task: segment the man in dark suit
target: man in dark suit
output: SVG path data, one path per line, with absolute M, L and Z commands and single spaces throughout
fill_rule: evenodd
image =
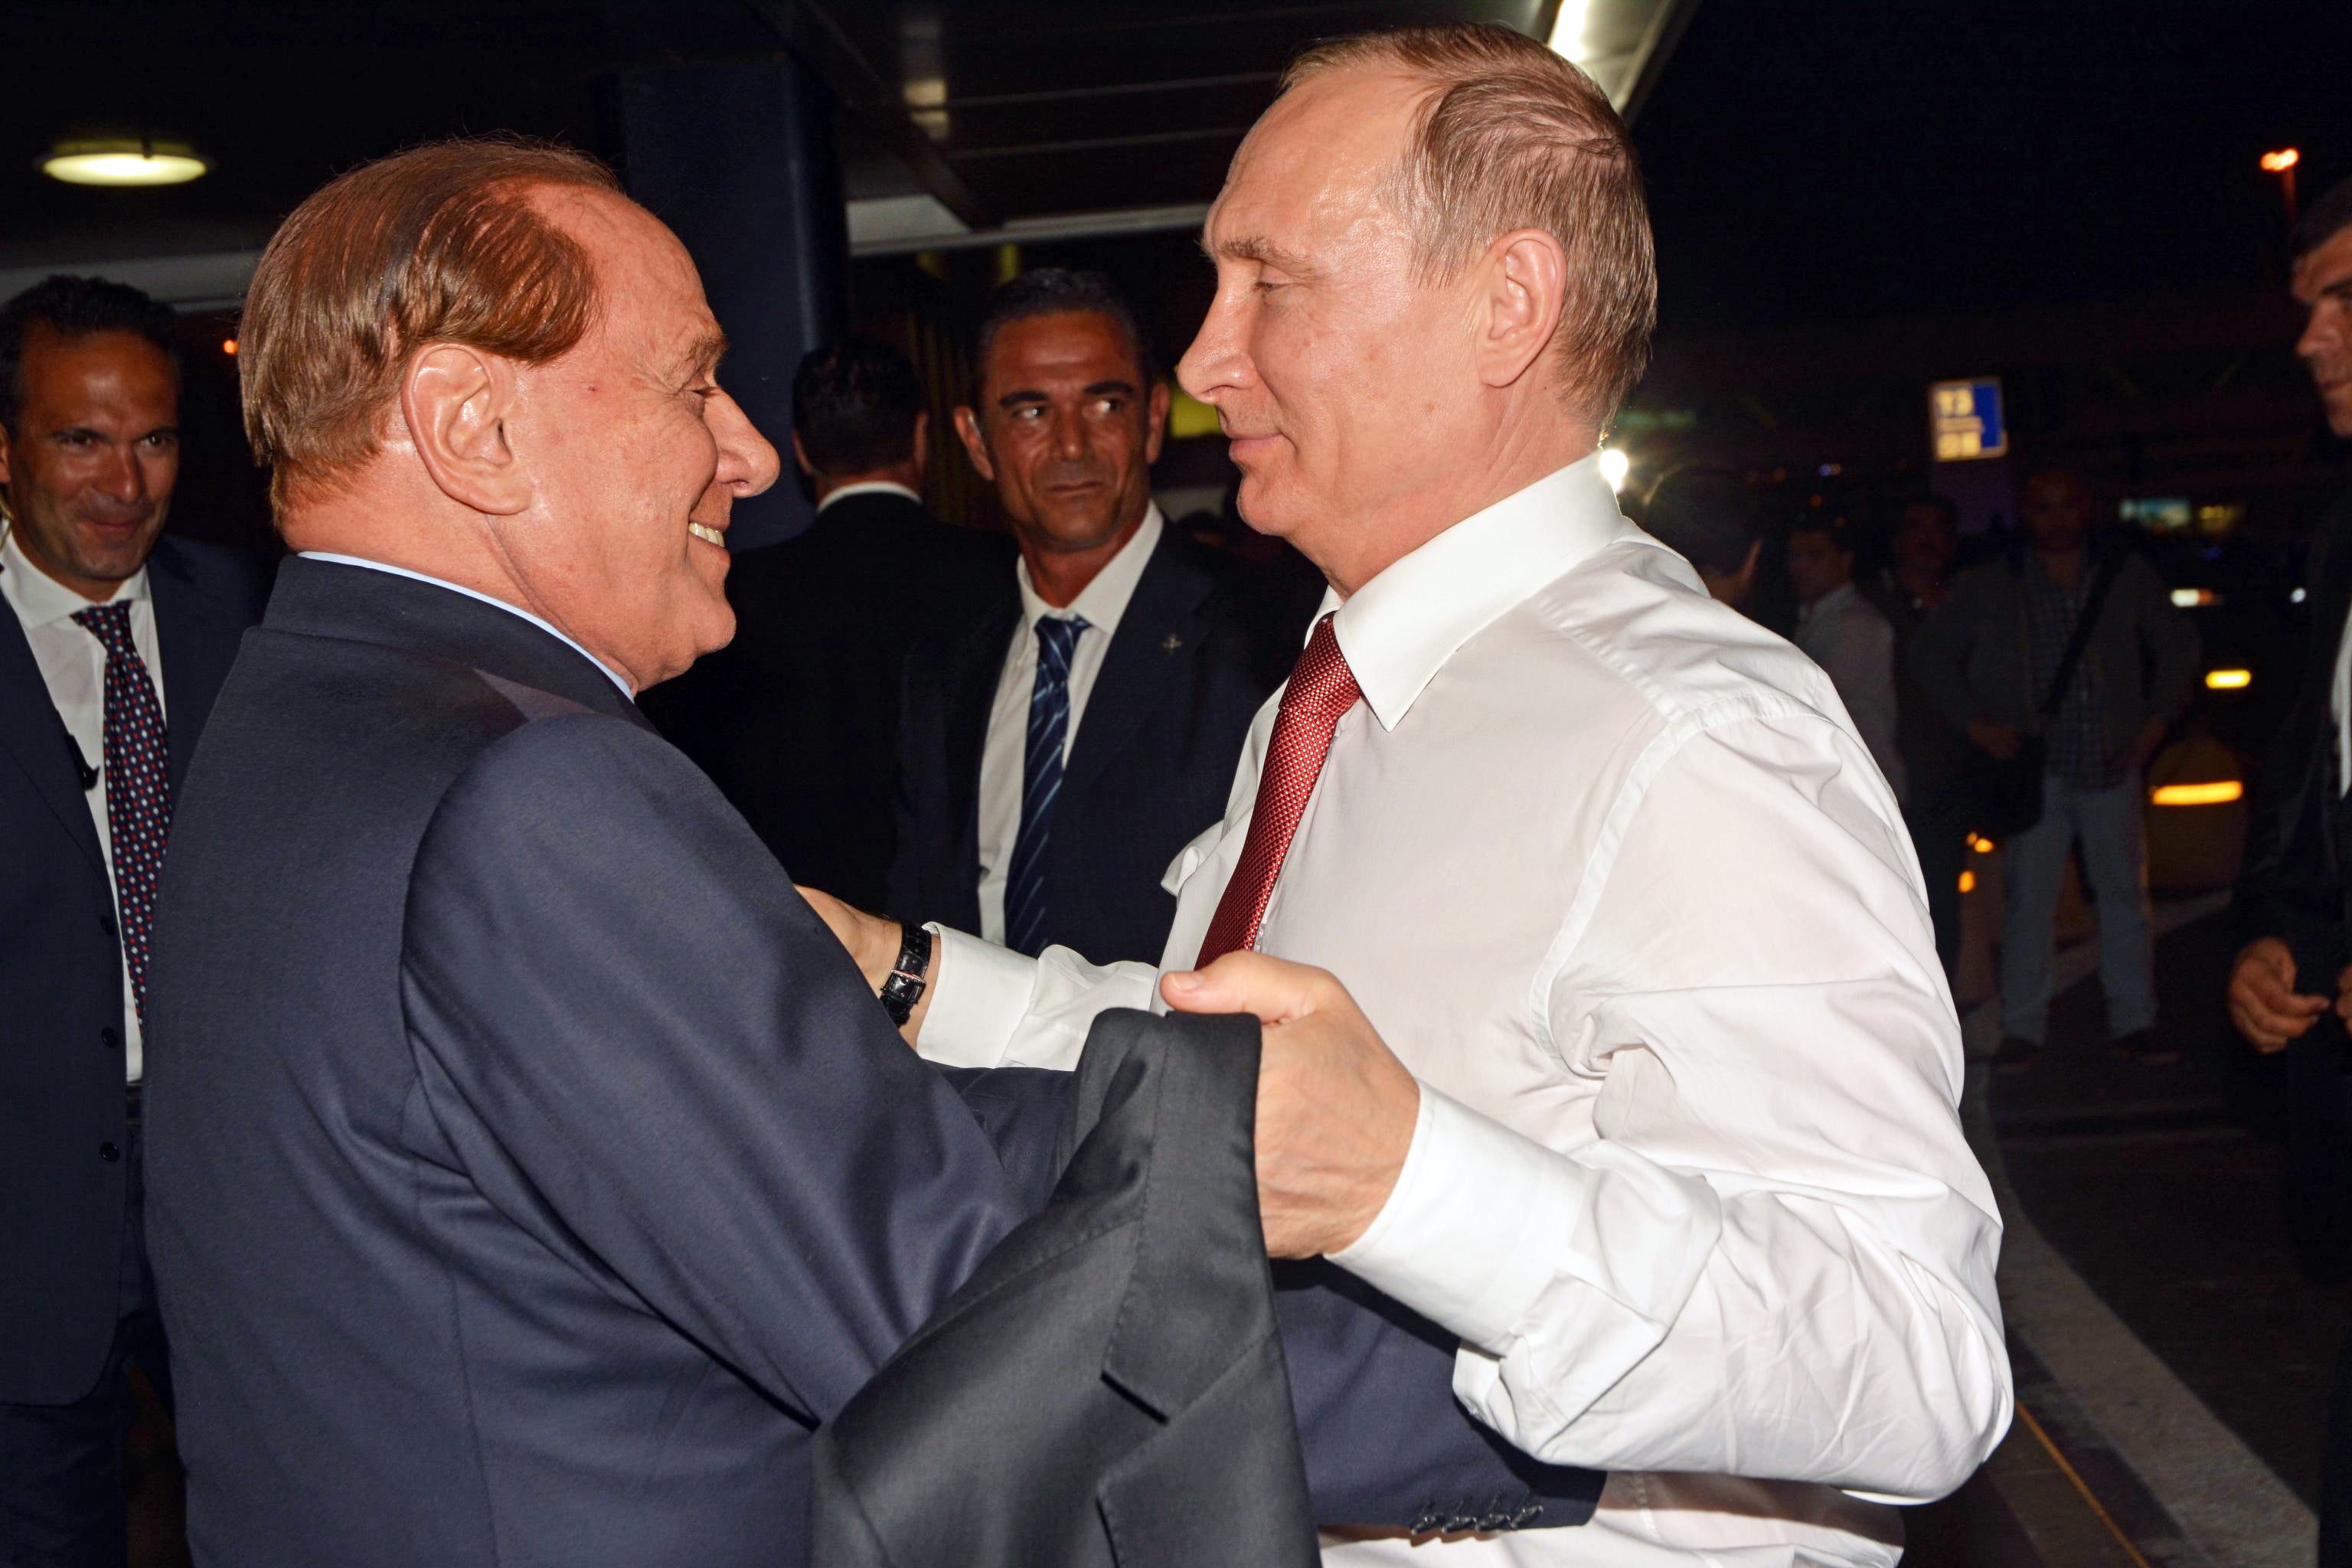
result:
M 142 1232 L 147 932 L 173 802 L 240 635 L 259 615 L 263 584 L 257 565 L 214 548 L 161 537 L 178 472 L 178 383 L 170 310 L 124 285 L 60 275 L 0 307 L 0 1562 L 66 1565 L 120 1563 L 125 1556 L 123 1440 L 133 1413 L 132 1366 L 167 1400 L 172 1381 Z
M 2352 1016 L 2352 952 L 2347 949 L 2347 915 L 2352 913 L 2352 864 L 2343 848 L 2352 829 L 2352 495 L 2333 506 L 2315 531 L 2305 573 L 2312 633 L 2300 688 L 2270 748 L 2255 790 L 2243 866 L 2232 906 L 2242 942 L 2225 998 L 2233 1025 L 2261 1052 L 2286 1052 L 2290 1095 L 2289 1165 L 2295 1237 L 2307 1268 L 2325 1278 L 2342 1278 L 2352 1257 L 2352 1050 L 2343 1023 Z M 2308 314 L 2296 350 L 2313 374 L 2333 433 L 2352 439 L 2352 182 L 2345 182 L 2314 203 L 2294 235 L 2293 289 Z M 2352 1350 L 2339 1360 L 2321 1489 L 2319 1562 L 2326 1568 L 2352 1563 Z
M 810 1437 L 1043 1197 L 1062 1079 L 1054 1074 L 940 1075 L 891 1030 L 921 1005 L 929 949 L 916 934 L 881 1003 L 746 825 L 631 700 L 730 635 L 724 541 L 732 502 L 773 482 L 777 457 L 715 380 L 723 341 L 684 248 L 588 158 L 530 143 L 456 142 L 416 149 L 341 176 L 289 216 L 259 261 L 239 336 L 246 415 L 293 559 L 225 686 L 182 813 L 156 939 L 154 1015 L 173 1047 L 152 1088 L 155 1267 L 179 1363 L 191 1540 L 200 1563 L 749 1565 L 803 1562 Z M 1420 1479 L 1371 1442 L 1338 1334 L 1289 1346 L 1328 1398 L 1298 1410 L 1307 1447 L 1346 1457 L 1329 1496 L 1356 1496 L 1379 1473 L 1407 1523 Z M 1430 1380 L 1411 1427 L 1452 1432 L 1496 1490 L 1517 1487 L 1451 1400 L 1445 1347 L 1414 1343 Z M 1247 1146 L 1188 1151 L 1239 1168 Z
M 1169 401 L 1135 310 L 1102 274 L 1041 268 L 1000 289 L 978 331 L 972 403 L 956 410 L 957 431 L 978 470 L 996 487 L 1022 560 L 986 611 L 919 644 L 907 664 L 900 725 L 899 833 L 887 903 L 894 915 L 965 929 L 1029 954 L 1057 944 L 1111 958 L 1154 959 L 1164 943 L 1175 904 L 1161 880 L 1186 841 L 1221 819 L 1247 726 L 1297 650 L 1297 637 L 1262 636 L 1223 562 L 1168 525 L 1150 494 L 1150 465 L 1159 454 Z
M 701 766 L 795 878 L 869 908 L 881 906 L 896 839 L 891 785 L 897 752 L 898 672 L 919 635 L 944 625 L 963 625 L 997 596 L 1012 554 L 1002 536 L 953 528 L 928 515 L 920 500 L 930 424 L 914 367 L 892 345 L 856 336 L 809 353 L 793 380 L 793 455 L 815 491 L 817 521 L 803 536 L 734 557 L 726 587 L 739 624 L 734 642 L 647 696 L 646 713 Z

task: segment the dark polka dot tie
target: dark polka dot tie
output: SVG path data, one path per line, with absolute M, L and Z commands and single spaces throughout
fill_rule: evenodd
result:
M 169 833 L 171 805 L 166 726 L 155 687 L 132 639 L 128 601 L 78 611 L 72 617 L 105 647 L 103 764 L 110 850 L 118 904 L 120 931 L 142 1027 L 145 1023 L 146 982 L 154 895 Z
M 1244 849 L 1213 917 L 1194 967 L 1203 967 L 1228 952 L 1254 948 L 1271 895 L 1339 721 L 1360 699 L 1360 689 L 1337 643 L 1332 614 L 1318 622 L 1292 674 L 1277 710 Z

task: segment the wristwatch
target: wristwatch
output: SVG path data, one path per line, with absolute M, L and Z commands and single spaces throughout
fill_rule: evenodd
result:
M 891 973 L 878 992 L 879 1002 L 894 1025 L 904 1027 L 926 987 L 928 973 L 933 957 L 933 936 L 928 929 L 913 922 L 901 922 L 902 943 Z

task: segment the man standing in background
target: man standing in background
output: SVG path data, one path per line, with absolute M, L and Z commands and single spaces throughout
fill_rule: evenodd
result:
M 1906 782 L 1905 815 L 1925 879 L 1939 957 L 1948 979 L 1957 975 L 1961 937 L 1958 884 L 1972 830 L 1959 770 L 1968 748 L 1967 739 L 1938 712 L 1919 685 L 1912 665 L 1911 642 L 1918 628 L 1948 593 L 1948 575 L 1958 547 L 1956 510 L 1948 499 L 1924 494 L 1903 505 L 1891 541 L 1892 563 L 1864 591 L 1894 629 L 1895 650 L 1896 736 Z
M 1885 616 L 1859 592 L 1853 582 L 1854 551 L 1843 519 L 1803 516 L 1790 530 L 1787 550 L 1790 579 L 1799 601 L 1799 621 L 1792 640 L 1827 673 L 1870 752 L 1900 802 L 1906 796 L 1905 768 L 1897 745 L 1898 715 L 1895 682 L 1895 653 L 1894 632 Z
M 2000 1071 L 2023 1071 L 2038 1059 L 2048 1028 L 2056 907 L 2070 847 L 2078 838 L 2097 914 L 2100 977 L 2115 1054 L 2151 1066 L 2178 1060 L 2179 1052 L 2158 1034 L 2152 934 L 2146 884 L 2144 772 L 2171 721 L 2189 703 L 2197 667 L 2197 636 L 2173 608 L 2158 574 L 2120 540 L 2094 545 L 2090 490 L 2078 473 L 2047 467 L 2026 479 L 2022 508 L 2030 547 L 1963 574 L 1911 644 L 1911 668 L 1932 702 L 1979 751 L 2005 762 L 2043 748 L 2040 820 L 2006 838 L 2000 988 L 2004 1038 L 1993 1060 Z M 2074 668 L 2064 668 L 2067 647 L 2080 625 L 2088 627 Z
M 120 1564 L 125 1557 L 123 1441 L 134 1415 L 133 1366 L 169 1405 L 171 1375 L 142 1233 L 144 1020 L 148 931 L 176 791 L 241 634 L 259 617 L 265 590 L 257 567 L 221 549 L 161 537 L 179 469 L 179 379 L 170 310 L 132 288 L 96 279 L 54 276 L 0 307 L 0 1562 L 64 1568 Z
M 802 881 L 842 891 L 865 907 L 880 906 L 896 842 L 892 795 L 899 668 L 919 637 L 943 625 L 964 625 L 996 595 L 1010 552 L 1000 537 L 948 526 L 926 513 L 921 498 L 930 426 L 916 370 L 895 346 L 856 335 L 807 354 L 794 375 L 793 454 L 815 493 L 816 521 L 797 539 L 734 555 L 726 588 L 739 625 L 735 641 L 674 682 L 654 689 L 644 707 L 668 736 L 704 768 L 786 868 Z
M 980 474 L 994 485 L 1021 554 L 989 609 L 919 646 L 908 664 L 901 721 L 898 847 L 887 905 L 896 915 L 976 931 L 1028 954 L 1062 943 L 1108 957 L 1154 958 L 1164 942 L 1176 903 L 1160 880 L 1179 848 L 1223 814 L 1245 731 L 1296 645 L 1264 646 L 1245 601 L 1223 577 L 1233 567 L 1168 526 L 1151 495 L 1150 468 L 1160 453 L 1170 397 L 1134 308 L 1102 274 L 1041 268 L 999 289 L 977 333 L 972 404 L 956 410 L 957 431 Z

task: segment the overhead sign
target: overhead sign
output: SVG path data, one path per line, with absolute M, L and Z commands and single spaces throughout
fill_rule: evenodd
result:
M 1929 389 L 1931 437 L 1936 460 L 1949 461 L 1998 458 L 2008 453 L 2008 441 L 2000 379 L 1986 377 L 1932 384 Z

